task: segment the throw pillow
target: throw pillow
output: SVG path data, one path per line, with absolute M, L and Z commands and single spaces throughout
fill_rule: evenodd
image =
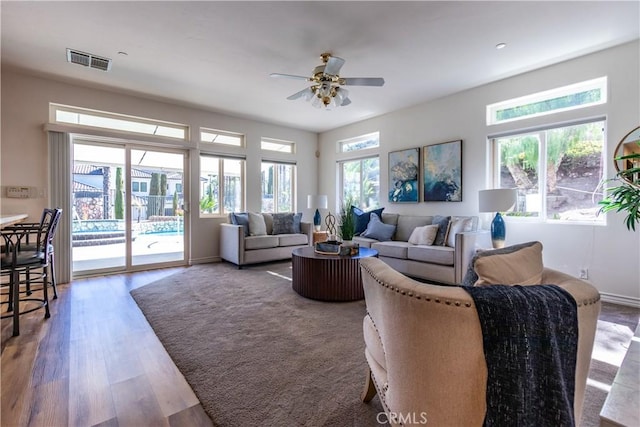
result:
M 302 213 L 295 213 L 293 219 L 293 225 L 294 233 L 302 233 L 301 226 Z
M 455 247 L 455 237 L 457 233 L 472 231 L 473 223 L 472 218 L 454 218 L 450 221 L 445 241 L 447 246 L 451 247 Z
M 371 214 L 376 213 L 380 218 L 385 207 L 365 212 L 355 206 L 351 206 L 351 212 L 354 218 L 355 228 L 355 236 L 360 235 L 366 230 L 369 223 Z
M 273 221 L 273 228 L 271 234 L 275 235 L 280 234 L 294 234 L 294 213 L 272 213 Z
M 244 237 L 249 236 L 249 216 L 247 212 L 243 212 L 241 213 L 231 213 L 230 215 L 231 223 L 235 225 L 242 225 L 244 230 Z
M 391 240 L 397 226 L 383 223 L 379 216 L 375 213 L 372 212 L 370 216 L 370 220 L 367 228 L 362 235 L 362 236 L 378 240 L 379 241 L 387 241 Z
M 439 226 L 437 224 L 433 224 L 420 227 L 416 227 L 409 238 L 408 242 L 415 245 L 431 245 L 433 244 L 437 234 Z
M 433 245 L 437 246 L 441 246 L 445 244 L 445 239 L 449 223 L 451 216 L 444 216 L 436 215 L 433 219 L 432 224 L 438 224 L 438 232 L 435 239 Z
M 267 235 L 266 224 L 264 218 L 262 214 L 249 212 L 249 234 L 252 236 L 258 236 Z
M 507 254 L 532 246 L 538 242 L 532 241 L 496 249 L 478 249 L 467 267 L 467 271 L 463 280 L 460 286 L 473 286 L 479 278 L 475 271 L 475 263 L 480 257 Z
M 500 284 L 507 285 L 537 285 L 542 283 L 542 273 L 543 269 L 542 254 L 542 244 L 535 241 L 532 245 L 524 247 L 509 253 L 499 254 L 487 254 L 488 251 L 481 253 L 474 263 L 474 270 L 478 276 L 475 286 Z

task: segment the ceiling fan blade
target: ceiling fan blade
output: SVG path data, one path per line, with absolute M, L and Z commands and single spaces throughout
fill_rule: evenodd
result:
M 311 88 L 306 88 L 302 90 L 293 94 L 286 98 L 289 100 L 295 100 L 303 97 L 308 100 L 309 98 L 310 100 L 313 95 L 313 91 L 312 93 Z
M 279 78 L 288 78 L 302 80 L 310 81 L 309 77 L 294 75 L 278 73 L 272 73 L 271 72 L 270 77 Z
M 325 67 L 324 72 L 325 74 L 332 75 L 338 75 L 341 68 L 345 61 L 344 59 L 337 57 L 331 56 L 328 60 Z
M 354 78 L 340 78 L 340 84 L 356 86 L 383 86 L 385 82 L 383 78 L 373 78 L 358 77 Z

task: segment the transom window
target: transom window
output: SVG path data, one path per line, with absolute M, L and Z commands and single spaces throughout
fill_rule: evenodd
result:
M 56 123 L 63 123 L 94 128 L 101 128 L 130 133 L 150 135 L 182 140 L 186 140 L 188 136 L 188 126 L 184 125 L 155 120 L 136 117 L 101 111 L 85 109 L 77 107 L 66 106 L 50 103 L 50 110 L 51 120 Z
M 204 128 L 200 128 L 200 141 L 208 143 L 235 146 L 240 147 L 244 147 L 244 135 L 237 133 L 230 132 Z
M 240 158 L 228 158 L 202 154 L 200 157 L 200 184 L 199 188 L 200 196 L 200 216 L 220 215 L 244 210 L 244 184 L 245 160 Z
M 494 163 L 494 180 L 495 188 L 516 188 L 518 192 L 517 203 L 513 212 L 508 212 L 507 216 L 530 217 L 549 222 L 584 222 L 604 224 L 604 215 L 597 215 L 599 208 L 598 203 L 604 197 L 599 184 L 605 175 L 603 158 L 605 137 L 604 133 L 605 121 L 600 120 L 498 137 L 492 139 Z
M 339 148 L 339 152 L 349 152 L 379 147 L 380 144 L 379 139 L 379 132 L 372 133 L 344 140 L 338 142 Z
M 549 90 L 493 104 L 487 106 L 487 125 L 491 125 L 551 114 L 606 103 L 607 99 L 607 77 L 599 78 Z
M 263 138 L 261 141 L 261 150 L 280 152 L 278 153 L 286 153 L 291 154 L 295 153 L 295 143 L 287 141 Z

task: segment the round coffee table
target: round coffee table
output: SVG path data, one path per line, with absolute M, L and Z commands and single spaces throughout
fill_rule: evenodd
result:
M 292 288 L 301 296 L 312 299 L 326 301 L 351 301 L 363 299 L 364 294 L 359 263 L 360 259 L 366 257 L 377 257 L 378 251 L 368 248 L 360 248 L 357 256 L 324 255 L 316 253 L 313 247 L 306 247 L 293 250 L 292 255 Z

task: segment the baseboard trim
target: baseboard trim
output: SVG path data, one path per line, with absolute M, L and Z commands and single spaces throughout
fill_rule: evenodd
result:
M 616 304 L 628 306 L 636 308 L 640 308 L 640 298 L 625 296 L 603 292 L 600 292 L 601 298 L 602 301 Z
M 221 262 L 222 260 L 220 256 L 212 256 L 214 257 L 209 257 L 194 259 L 190 259 L 189 261 L 189 265 L 204 264 L 208 263 Z

